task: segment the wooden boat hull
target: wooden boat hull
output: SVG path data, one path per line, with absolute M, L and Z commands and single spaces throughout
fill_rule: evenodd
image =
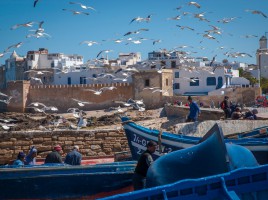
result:
M 129 121 L 130 119 L 126 117 L 122 117 L 123 124 L 126 135 L 130 149 L 133 160 L 138 160 L 141 153 L 146 150 L 146 145 L 149 140 L 153 140 L 161 143 L 160 147 L 153 155 L 155 160 L 163 154 L 191 147 L 197 144 L 202 139 L 199 137 L 187 136 L 165 132 L 161 133 L 159 130 L 155 130 L 144 127 L 137 124 L 133 122 Z M 237 144 L 245 147 L 253 153 L 257 160 L 259 164 L 268 164 L 268 138 L 245 138 L 243 139 L 225 139 L 225 143 Z
M 46 198 L 53 199 L 76 198 L 87 197 L 87 199 L 95 199 L 95 197 L 102 197 L 106 194 L 109 195 L 131 190 L 133 172 L 137 163 L 132 161 L 133 162 L 122 162 L 106 164 L 102 164 L 91 166 L 61 166 L 57 167 L 45 166 L 29 168 L 4 168 L 0 169 L 1 176 L 0 177 L 0 199 L 33 199 Z

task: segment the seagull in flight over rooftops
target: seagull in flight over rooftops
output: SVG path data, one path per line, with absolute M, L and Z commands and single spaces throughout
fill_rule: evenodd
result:
M 12 53 L 10 52 L 2 52 L 4 53 L 0 53 L 0 58 L 4 56 L 5 54 Z
M 199 4 L 196 2 L 195 2 L 192 1 L 187 4 L 190 5 L 188 6 L 193 5 L 198 8 L 201 8 L 200 4 Z
M 108 53 L 114 51 L 112 50 L 103 50 L 99 52 L 96 57 L 97 58 L 103 53 Z
M 156 45 L 154 44 L 159 43 L 163 41 L 159 39 L 157 40 L 153 40 L 153 45 Z
M 97 42 L 93 41 L 83 41 L 79 43 L 81 44 L 79 45 L 84 44 L 88 44 L 86 45 L 91 46 L 95 44 L 99 44 Z
M 92 7 L 81 4 L 83 3 L 75 2 L 69 2 L 69 4 L 76 4 L 80 5 L 81 8 L 86 9 L 90 9 L 96 11 L 96 9 Z
M 69 11 L 73 13 L 73 15 L 83 14 L 88 15 L 90 15 L 90 13 L 79 11 L 71 10 L 65 9 L 61 9 L 64 11 Z
M 19 42 L 19 43 L 9 46 L 8 48 L 4 50 L 4 53 L 7 52 L 12 48 L 19 48 L 23 43 L 24 42 Z
M 251 12 L 253 14 L 257 14 L 261 15 L 266 18 L 267 18 L 267 15 L 262 12 L 263 11 L 255 10 L 250 10 L 248 9 L 244 11 L 249 12 Z
M 75 101 L 79 104 L 78 105 L 82 107 L 86 105 L 84 104 L 92 104 L 92 102 L 83 101 L 73 98 L 71 99 Z

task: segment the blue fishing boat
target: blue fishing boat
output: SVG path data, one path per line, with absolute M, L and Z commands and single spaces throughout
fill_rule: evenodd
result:
M 4 167 L 0 168 L 0 199 L 53 199 L 76 198 L 84 197 L 88 199 L 94 199 L 124 192 L 131 191 L 132 189 L 132 176 L 136 165 L 136 161 L 128 161 L 126 162 L 118 162 L 101 164 L 86 166 L 68 166 L 60 164 L 61 165 L 43 165 L 28 167 L 18 167 L 20 168 Z
M 201 200 L 216 199 L 239 200 L 246 200 L 250 199 L 259 200 L 268 200 L 268 165 L 263 165 L 261 166 L 242 168 L 225 173 L 196 179 L 186 179 L 170 184 L 127 193 L 115 195 L 110 197 L 102 198 L 102 200 L 135 200 L 146 199 L 181 200 Z
M 229 134 L 224 137 L 227 138 L 237 139 L 246 138 L 264 138 L 268 136 L 268 126 L 265 126 L 261 127 L 254 129 L 250 131 L 248 131 L 237 133 Z
M 143 199 L 141 198 L 149 199 L 180 199 L 181 196 L 185 199 L 189 198 L 181 195 L 175 193 L 182 188 L 177 188 L 177 191 L 171 192 L 170 191 L 166 192 L 165 188 L 168 188 L 170 185 L 182 180 L 196 179 L 211 176 L 218 176 L 223 177 L 224 173 L 239 169 L 251 167 L 257 167 L 259 166 L 251 151 L 242 146 L 233 144 L 225 143 L 222 132 L 219 129 L 217 124 L 215 124 L 198 143 L 198 144 L 188 148 L 172 152 L 162 156 L 155 161 L 150 167 L 147 173 L 147 178 L 146 185 L 148 189 L 144 189 L 136 194 L 140 194 L 145 191 L 142 196 L 136 196 L 134 192 L 123 195 L 119 195 L 115 197 L 107 198 L 105 199 Z M 159 190 L 159 186 L 164 186 L 160 189 L 166 194 L 160 198 L 158 196 L 152 195 L 151 191 L 158 187 Z M 207 192 L 203 192 L 203 199 L 209 199 L 218 198 L 218 196 L 209 196 Z M 189 190 L 196 187 L 193 185 L 187 185 Z M 206 190 L 201 186 L 199 190 Z
M 159 143 L 159 147 L 153 155 L 154 159 L 156 159 L 162 155 L 168 153 L 178 150 L 188 148 L 199 143 L 202 137 L 186 136 L 181 134 L 177 134 L 166 132 L 158 131 L 160 130 L 150 129 L 139 125 L 132 121 L 127 117 L 123 117 L 121 118 L 130 149 L 133 160 L 137 160 L 142 152 L 146 150 L 146 145 L 148 141 L 153 140 Z M 242 138 L 240 139 L 224 139 L 225 143 L 237 144 L 245 147 L 253 153 L 259 164 L 268 164 L 268 138 Z
M 242 146 L 233 144 L 225 143 L 223 138 L 223 134 L 216 123 L 206 134 L 199 142 L 198 144 L 188 148 L 172 152 L 162 156 L 158 158 L 148 170 L 147 175 L 146 187 L 152 187 L 169 184 L 181 180 L 191 178 L 197 178 L 224 173 L 236 169 L 244 167 L 253 167 L 259 165 L 256 160 L 253 154 L 246 148 Z

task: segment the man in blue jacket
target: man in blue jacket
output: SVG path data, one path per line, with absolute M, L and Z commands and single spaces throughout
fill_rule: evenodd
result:
M 65 159 L 65 163 L 71 165 L 81 165 L 82 155 L 78 152 L 79 150 L 79 146 L 75 145 L 73 148 L 73 150 L 67 154 Z
M 190 108 L 190 112 L 188 116 L 187 117 L 186 123 L 187 122 L 193 122 L 197 121 L 198 117 L 198 115 L 199 117 L 201 113 L 200 109 L 195 101 L 193 101 L 191 96 L 188 96 L 188 100 L 190 105 L 189 104 Z

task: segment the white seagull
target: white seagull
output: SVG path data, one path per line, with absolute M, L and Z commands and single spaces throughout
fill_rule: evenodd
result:
M 92 102 L 83 101 L 73 98 L 71 99 L 75 101 L 79 104 L 78 105 L 82 107 L 86 105 L 84 104 L 92 104 Z
M 81 8 L 86 9 L 90 9 L 96 11 L 96 9 L 92 7 L 81 4 L 83 3 L 75 2 L 69 2 L 69 4 L 76 4 L 80 5 Z

